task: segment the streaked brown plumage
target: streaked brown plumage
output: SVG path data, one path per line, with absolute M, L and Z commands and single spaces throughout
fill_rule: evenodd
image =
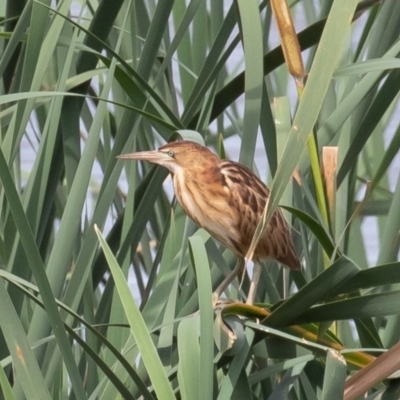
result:
M 228 248 L 230 248 L 240 260 L 234 271 L 222 282 L 215 292 L 217 297 L 221 294 L 244 266 L 244 258 L 250 245 L 256 227 L 269 196 L 269 190 L 254 173 L 242 165 L 232 161 L 222 160 L 205 147 L 193 142 L 183 140 L 166 144 L 155 151 L 147 151 L 122 155 L 118 157 L 124 159 L 142 160 L 161 165 L 172 172 L 174 189 L 177 199 L 188 216 Z M 271 219 L 267 229 L 254 252 L 253 260 L 256 267 L 261 259 L 272 258 L 295 270 L 300 268 L 300 263 L 295 251 L 286 222 L 281 211 L 277 208 Z M 253 291 L 248 297 L 248 302 L 252 303 L 254 299 L 256 284 L 253 277 Z M 259 271 L 255 270 L 254 275 L 259 275 Z

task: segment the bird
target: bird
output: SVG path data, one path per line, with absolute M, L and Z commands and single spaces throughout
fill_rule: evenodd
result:
M 256 228 L 270 194 L 269 188 L 249 169 L 237 162 L 220 158 L 206 147 L 188 140 L 178 140 L 164 145 L 156 150 L 144 151 L 119 155 L 118 159 L 147 161 L 164 167 L 172 173 L 175 196 L 186 214 L 199 226 L 232 251 L 237 258 L 236 266 L 213 292 L 213 301 L 215 305 L 221 295 L 234 279 L 244 271 L 246 255 L 251 243 Z M 299 270 L 301 266 L 285 219 L 279 206 L 274 212 L 265 231 L 253 253 L 254 268 L 246 303 L 253 304 L 261 271 L 260 260 L 265 259 L 274 259 L 292 270 Z

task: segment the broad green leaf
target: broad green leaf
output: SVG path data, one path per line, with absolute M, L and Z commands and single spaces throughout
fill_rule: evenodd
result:
M 213 324 L 212 292 L 210 271 L 207 254 L 205 250 L 204 243 L 199 235 L 189 238 L 191 257 L 196 270 L 197 283 L 199 299 L 200 345 L 200 365 L 199 378 L 204 386 L 198 389 L 198 398 L 204 397 L 209 398 L 213 396 L 213 383 L 214 379 L 213 368 L 214 349 Z
M 17 375 L 16 380 L 22 387 L 27 399 L 33 399 L 38 397 L 42 399 L 52 399 L 39 366 L 29 343 L 23 327 L 8 296 L 3 282 L 0 282 L 0 299 L 2 306 L 0 309 L 0 326 L 13 359 L 13 364 Z M 6 378 L 2 367 L 1 380 L 7 379 Z
M 203 391 L 208 389 L 202 384 L 202 380 L 199 378 L 202 371 L 200 359 L 201 353 L 199 343 L 199 316 L 192 316 L 180 322 L 177 335 L 178 343 L 179 364 L 178 365 L 178 379 L 180 386 L 182 395 L 182 399 L 186 400 L 193 399 L 197 399 L 201 398 L 200 394 L 205 392 Z
M 255 149 L 255 145 L 258 129 L 258 122 L 260 118 L 261 110 L 263 86 L 263 62 L 262 58 L 263 50 L 262 29 L 260 15 L 258 7 L 258 2 L 253 0 L 237 0 L 237 5 L 240 22 L 240 26 L 245 58 L 245 98 L 243 124 L 242 143 L 239 161 L 250 168 L 254 157 Z
M 101 246 L 105 254 L 109 266 L 128 321 L 130 326 L 133 337 L 134 337 L 156 393 L 159 398 L 171 399 L 175 399 L 171 385 L 166 375 L 155 347 L 152 339 L 141 314 L 133 298 L 123 274 L 114 256 L 110 250 L 100 231 L 95 227 Z
M 396 305 L 400 298 L 400 291 L 398 290 L 375 294 L 363 295 L 347 299 L 330 302 L 324 305 L 315 306 L 297 318 L 293 323 L 302 323 L 312 321 L 319 322 L 343 319 L 353 319 L 386 316 L 399 313 Z
M 333 350 L 328 350 L 327 355 L 324 378 L 322 395 L 321 399 L 327 400 L 336 397 L 339 393 L 343 393 L 345 384 L 346 376 L 346 363 L 343 357 L 340 353 Z
M 340 291 L 341 287 L 359 271 L 358 267 L 345 257 L 341 257 L 336 262 L 306 285 L 297 293 L 277 307 L 265 321 L 266 324 L 274 327 L 292 324 L 294 320 L 298 320 L 310 307 L 327 298 L 334 291 Z

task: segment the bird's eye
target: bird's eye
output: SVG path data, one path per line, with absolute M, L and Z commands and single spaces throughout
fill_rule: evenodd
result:
M 169 155 L 167 156 L 171 156 L 169 157 L 173 158 L 175 154 L 173 150 L 169 150 L 167 154 Z

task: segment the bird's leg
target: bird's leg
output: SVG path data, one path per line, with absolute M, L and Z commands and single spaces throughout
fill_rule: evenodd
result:
M 257 290 L 258 283 L 260 278 L 262 265 L 261 265 L 259 261 L 255 261 L 254 264 L 253 273 L 247 298 L 246 303 L 247 304 L 252 305 L 254 302 Z
M 213 304 L 215 305 L 218 301 L 220 296 L 229 285 L 238 275 L 243 269 L 245 264 L 244 258 L 238 258 L 237 262 L 234 269 L 225 278 L 221 283 L 215 290 L 213 293 Z
M 242 269 L 240 273 L 239 292 L 241 290 L 244 280 L 248 264 L 246 258 L 244 258 L 244 264 Z

